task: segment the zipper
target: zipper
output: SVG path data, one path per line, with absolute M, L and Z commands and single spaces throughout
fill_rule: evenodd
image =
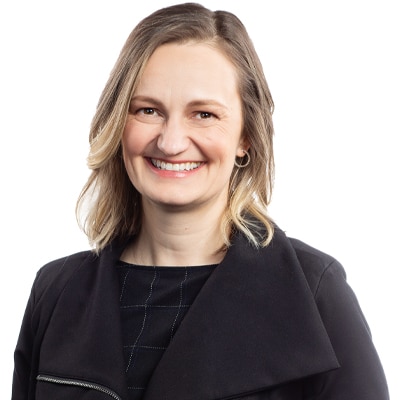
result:
M 81 380 L 71 379 L 39 374 L 36 379 L 39 381 L 47 382 L 51 383 L 81 387 L 83 388 L 96 390 L 103 393 L 108 395 L 116 400 L 122 400 L 122 398 L 116 393 L 110 389 L 104 386 L 97 384 Z

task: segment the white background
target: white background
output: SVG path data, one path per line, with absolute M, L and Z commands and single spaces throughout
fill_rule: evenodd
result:
M 276 104 L 275 121 L 277 174 L 271 214 L 279 225 L 288 233 L 336 257 L 345 266 L 349 282 L 357 295 L 368 321 L 389 382 L 392 399 L 400 398 L 398 373 L 399 345 L 399 309 L 400 301 L 398 280 L 399 260 L 399 181 L 400 89 L 399 70 L 400 13 L 395 0 L 341 0 L 337 1 L 305 0 L 247 0 L 234 3 L 230 0 L 209 0 L 202 3 L 213 9 L 226 9 L 238 15 L 246 25 L 259 53 Z M 2 327 L 0 367 L 0 398 L 10 398 L 14 350 L 24 309 L 36 271 L 48 261 L 88 247 L 86 239 L 76 225 L 74 213 L 75 201 L 88 175 L 85 160 L 88 148 L 88 128 L 100 93 L 126 37 L 137 22 L 155 9 L 172 4 L 168 1 L 81 1 L 10 0 L 0 3 L 0 113 L 1 233 L 2 273 L 0 299 Z

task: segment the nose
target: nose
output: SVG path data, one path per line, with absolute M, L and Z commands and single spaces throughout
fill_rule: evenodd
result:
M 188 134 L 187 127 L 185 127 L 183 122 L 176 119 L 168 119 L 163 125 L 162 130 L 159 135 L 157 142 L 158 148 L 167 156 L 172 156 L 177 155 L 185 151 L 189 147 L 190 141 Z

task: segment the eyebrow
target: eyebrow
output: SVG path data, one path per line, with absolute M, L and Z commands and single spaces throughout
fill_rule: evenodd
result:
M 209 106 L 215 106 L 220 108 L 227 109 L 227 107 L 223 104 L 215 100 L 211 99 L 197 99 L 199 100 L 194 100 L 188 103 L 189 108 L 190 107 Z
M 140 96 L 134 96 L 131 98 L 131 102 L 138 101 L 154 104 L 156 107 L 160 107 L 163 105 L 162 102 L 154 98 L 148 96 L 144 96 L 138 95 Z
M 191 101 L 186 105 L 189 107 L 214 106 L 219 108 L 228 109 L 228 107 L 221 103 L 215 100 L 211 99 L 197 99 Z M 157 107 L 161 107 L 164 105 L 161 101 L 149 96 L 139 95 L 137 96 L 133 96 L 131 100 L 131 102 L 138 101 L 147 102 L 153 104 Z

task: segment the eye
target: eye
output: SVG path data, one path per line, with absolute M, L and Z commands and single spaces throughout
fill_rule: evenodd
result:
M 153 108 L 149 108 L 150 107 L 146 108 L 142 108 L 138 110 L 137 111 L 138 114 L 142 114 L 148 116 L 152 116 L 157 114 L 156 110 Z
M 163 116 L 163 115 L 160 111 L 155 108 L 151 107 L 142 107 L 138 106 L 140 107 L 133 108 L 132 113 L 134 115 L 135 119 L 141 122 L 146 123 L 153 123 L 151 124 L 157 123 L 157 124 L 162 122 L 164 117 Z
M 203 120 L 211 119 L 217 117 L 212 113 L 205 111 L 201 111 L 196 113 L 196 118 Z
M 220 119 L 220 115 L 209 111 L 202 111 L 194 110 L 192 114 L 191 119 L 192 124 L 195 124 L 195 126 L 203 128 L 212 126 L 218 123 Z

